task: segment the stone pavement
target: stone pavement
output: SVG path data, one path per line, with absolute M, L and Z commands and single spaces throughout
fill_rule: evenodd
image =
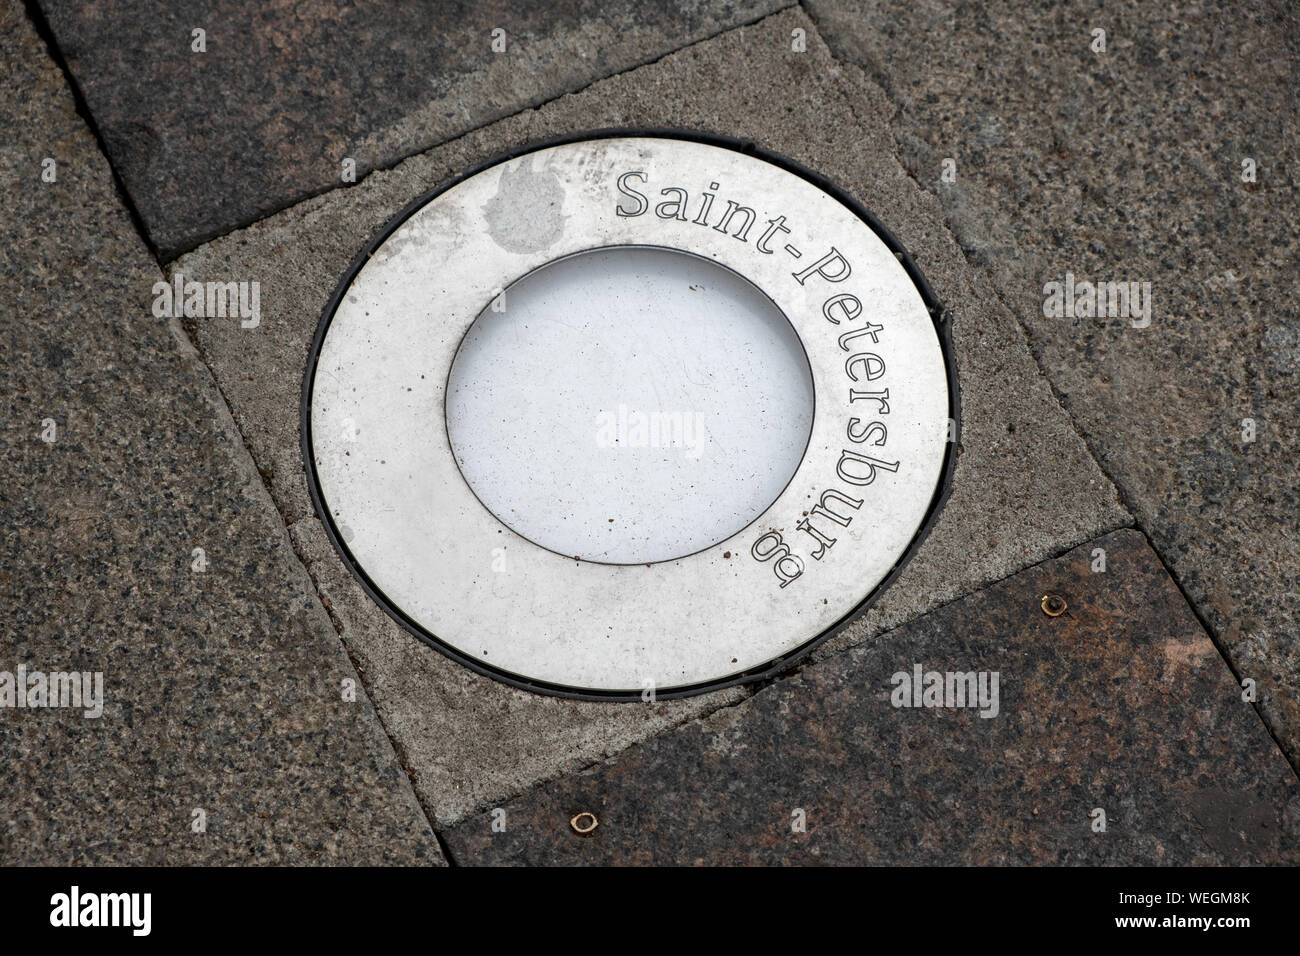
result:
M 1125 529 L 1046 562 L 761 690 L 745 702 L 636 747 L 605 765 L 560 779 L 451 830 L 446 840 L 454 859 L 480 864 L 1190 864 L 1300 863 L 1300 793 L 1291 770 L 1141 533 Z M 919 666 L 923 672 L 975 672 L 979 708 L 948 710 L 924 706 L 923 688 L 903 685 Z M 1044 593 L 1065 598 L 1067 611 L 1052 618 L 1041 607 Z M 598 822 L 589 834 L 576 833 L 571 820 L 586 812 Z M 1094 572 L 1093 547 L 1107 551 L 1107 571 Z
M 353 161 L 357 178 L 452 137 L 730 28 L 760 18 L 787 4 L 773 0 L 698 3 L 682 0 L 440 4 L 345 0 L 266 4 L 219 0 L 181 6 L 158 0 L 115 2 L 111 12 L 73 0 L 39 0 L 64 56 L 93 113 L 100 134 L 156 249 L 167 260 L 203 241 L 340 184 L 345 158 Z
M 76 111 L 63 79 L 21 8 L 0 7 L 0 54 L 23 95 L 6 97 L 0 110 L 8 134 L 0 151 L 6 198 L 0 246 L 0 388 L 5 428 L 0 477 L 0 672 L 102 672 L 102 711 L 0 709 L 0 864 L 439 863 L 439 847 L 370 702 L 318 600 L 207 370 L 179 330 L 149 314 L 152 284 L 163 279 L 114 189 L 109 165 Z M 44 158 L 55 159 L 53 183 L 40 179 Z
M 813 26 L 799 11 L 789 11 L 698 45 L 468 136 L 201 247 L 171 267 L 194 281 L 244 275 L 262 282 L 263 322 L 251 331 L 231 322 L 196 322 L 196 342 L 215 373 L 297 542 L 413 773 L 421 798 L 440 823 L 450 823 L 477 808 L 742 696 L 737 690 L 648 707 L 569 702 L 525 693 L 467 671 L 408 636 L 363 594 L 329 545 L 309 503 L 298 442 L 300 388 L 307 347 L 336 278 L 391 213 L 445 178 L 510 148 L 574 130 L 605 125 L 680 126 L 748 135 L 826 172 L 865 200 L 919 257 L 941 300 L 953 303 L 965 431 L 954 492 L 930 541 L 870 615 L 822 650 L 829 653 L 1130 520 L 1037 372 L 1020 331 L 988 285 L 965 263 L 955 242 L 940 226 L 938 204 L 913 184 L 895 157 L 885 125 L 865 119 L 882 113 L 857 85 L 837 82 L 840 70 L 813 34 L 806 54 L 786 53 L 791 30 Z M 799 89 L 821 108 L 814 112 L 790 114 L 774 90 Z
M 1285 266 L 1294 265 L 1295 17 L 1199 12 L 1211 35 L 1124 7 L 1102 55 L 1088 49 L 1098 11 L 1080 4 L 1028 19 L 1008 10 L 819 2 L 783 4 L 483 4 L 464 16 L 338 2 L 308 6 L 213 3 L 188 21 L 164 3 L 139 0 L 112 17 L 57 0 L 5 8 L 3 57 L 37 94 L 10 104 L 0 326 L 6 339 L 3 544 L 0 664 L 105 671 L 104 717 L 9 711 L 0 750 L 19 772 L 0 782 L 0 858 L 7 862 L 440 862 L 435 828 L 458 861 L 1295 862 L 1296 778 L 1267 732 L 1296 754 L 1294 407 L 1296 363 Z M 297 432 L 302 365 L 323 304 L 356 251 L 403 204 L 465 168 L 537 139 L 613 125 L 682 127 L 747 138 L 824 173 L 867 205 L 903 241 L 952 313 L 964 426 L 953 495 L 928 541 L 879 603 L 797 672 L 769 686 L 646 705 L 577 702 L 528 694 L 468 671 L 410 637 L 363 594 L 328 543 L 308 501 Z M 1000 717 L 888 709 L 889 675 L 914 663 L 1003 674 Z M 261 283 L 261 320 L 165 320 L 150 315 L 153 281 L 176 276 Z M 1096 281 L 1151 281 L 1155 306 L 1150 327 L 1115 318 L 1044 318 L 1043 284 L 1067 273 Z M 1068 616 L 1048 620 L 1035 603 L 1049 586 L 1068 595 Z M 590 838 L 574 835 L 567 819 L 590 808 L 603 822 Z M 1259 160 L 1257 182 L 1240 183 L 1239 143 Z M 1266 729 L 1238 685 L 1255 678 Z M 57 182 L 40 181 L 43 157 L 58 159 Z M 340 182 L 341 159 L 356 159 L 357 183 Z M 191 28 L 205 28 L 206 53 L 192 51 Z M 207 810 L 207 834 L 192 831 L 193 809 Z M 1108 550 L 1108 571 L 1092 573 L 1096 547 Z M 806 810 L 806 834 L 790 830 L 793 809 Z M 190 571 L 193 548 L 204 547 L 207 571 Z M 1256 441 L 1239 440 L 1245 417 L 1256 420 Z M 45 418 L 60 429 L 53 445 L 40 440 Z
M 937 2 L 875 4 L 846 0 L 810 0 L 807 7 L 837 57 L 860 66 L 889 93 L 894 125 L 909 171 L 939 199 L 964 251 L 992 274 L 999 296 L 1025 324 L 1034 354 L 1072 420 L 1212 632 L 1238 677 L 1256 680 L 1263 714 L 1294 764 L 1300 764 L 1300 421 L 1300 316 L 1294 296 L 1300 262 L 1300 69 L 1300 21 L 1295 4 L 1266 2 L 1159 5 L 1136 2 L 1060 5 L 1035 11 L 1013 1 L 957 7 Z M 1128 319 L 1044 316 L 1044 285 L 1069 273 L 1080 282 L 1150 282 L 1151 325 L 1136 329 Z M 942 181 L 943 159 L 956 160 L 955 183 Z M 1095 29 L 1106 30 L 1105 53 L 1093 52 Z

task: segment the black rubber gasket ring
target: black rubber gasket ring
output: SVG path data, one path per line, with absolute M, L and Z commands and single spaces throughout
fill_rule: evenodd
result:
M 373 584 L 347 548 L 324 503 L 312 452 L 310 421 L 310 400 L 321 347 L 339 302 L 376 249 L 409 218 L 443 192 L 489 168 L 533 152 L 588 140 L 642 137 L 696 142 L 748 154 L 797 175 L 837 200 L 865 222 L 899 259 L 934 320 L 948 380 L 949 416 L 955 425 L 953 439 L 947 442 L 940 480 L 922 523 L 903 554 L 876 587 L 840 620 L 789 654 L 774 659 L 756 669 L 722 679 L 654 693 L 654 700 L 677 699 L 778 677 L 865 613 L 894 581 L 930 533 L 950 493 L 960 441 L 960 391 L 951 339 L 951 313 L 943 307 L 908 251 L 870 211 L 835 183 L 794 161 L 760 147 L 752 141 L 694 131 L 640 127 L 598 129 L 535 142 L 492 157 L 419 196 L 391 218 L 354 258 L 322 311 L 307 360 L 300 400 L 300 444 L 312 503 L 336 552 L 368 596 L 412 636 L 475 672 L 524 690 L 574 700 L 627 702 L 642 701 L 642 691 L 593 691 L 523 678 L 477 660 L 437 638 L 408 617 Z

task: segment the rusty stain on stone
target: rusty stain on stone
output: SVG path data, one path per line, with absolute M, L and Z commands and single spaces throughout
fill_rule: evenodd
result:
M 1064 598 L 1056 594 L 1045 594 L 1041 600 L 1041 606 L 1044 613 L 1050 617 L 1057 617 L 1064 613 L 1068 606 Z

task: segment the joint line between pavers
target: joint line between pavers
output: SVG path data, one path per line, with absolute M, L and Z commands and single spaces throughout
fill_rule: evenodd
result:
M 1121 495 L 1121 504 L 1132 519 L 1134 511 L 1129 505 L 1122 486 L 1106 469 L 1098 458 L 1074 416 L 1065 405 L 1051 378 L 1046 372 L 1034 351 L 1032 339 L 1016 310 L 1012 308 L 987 269 L 972 259 L 970 252 L 962 243 L 951 219 L 944 210 L 943 224 L 970 270 L 985 277 L 1000 306 L 1013 318 L 1028 352 L 1038 367 L 1056 403 L 1098 470 Z M 859 74 L 869 82 L 875 82 L 861 67 L 838 58 L 822 36 L 816 20 L 801 1 L 798 6 L 807 16 L 831 59 L 838 63 L 848 76 Z M 894 143 L 895 159 L 904 175 L 921 191 L 939 200 L 937 194 L 917 178 L 901 158 L 902 150 L 891 128 L 889 134 Z M 842 92 L 845 104 L 851 114 L 865 126 L 850 95 Z M 896 108 L 901 111 L 901 104 L 881 83 L 875 83 Z M 1112 527 L 1102 529 L 1102 535 L 1123 527 L 1136 527 L 1135 519 L 1129 524 L 1118 523 Z
M 330 606 L 326 604 L 317 580 L 295 544 L 287 521 L 271 490 L 270 483 L 259 468 L 251 445 L 234 415 L 232 406 L 213 369 L 197 344 L 196 337 L 175 317 L 168 324 L 179 346 L 189 345 L 209 377 L 226 413 L 225 429 L 237 437 L 273 508 L 280 519 L 283 533 L 292 553 L 306 575 L 312 591 L 335 631 L 338 641 L 352 668 L 399 766 L 405 775 L 415 801 L 445 855 L 445 847 L 438 833 L 433 814 L 421 799 L 414 774 L 404 751 L 389 729 L 364 677 L 362 670 L 342 636 L 342 625 Z
M 1241 673 L 1223 647 L 1210 624 L 1187 593 L 1183 585 L 1145 529 L 1135 524 L 1136 529 L 1142 534 L 1164 570 L 1177 589 L 1198 622 L 1205 631 L 1226 665 L 1240 689 L 1242 681 Z M 1300 782 L 1300 760 L 1293 762 L 1288 755 L 1286 748 L 1261 709 L 1259 699 L 1250 703 L 1262 725 L 1282 755 L 1284 760 Z
M 105 140 L 79 85 L 69 67 L 50 26 L 39 7 L 38 0 L 23 0 L 24 11 L 46 48 L 47 53 L 61 73 L 65 84 L 72 96 L 75 111 L 95 140 L 96 146 L 108 166 L 117 195 L 150 255 L 157 264 L 162 265 L 157 248 L 151 239 L 138 210 L 123 179 L 114 165 Z

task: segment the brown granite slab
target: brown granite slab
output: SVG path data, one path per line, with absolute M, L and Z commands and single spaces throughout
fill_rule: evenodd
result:
M 464 864 L 1233 864 L 1300 862 L 1300 783 L 1141 533 L 1117 531 L 967 597 L 758 692 L 747 701 L 630 749 L 612 761 L 533 790 L 501 808 L 469 819 L 445 835 L 454 860 Z M 894 707 L 894 674 L 924 670 L 999 673 L 997 714 L 985 718 L 977 708 Z M 588 835 L 577 834 L 570 821 L 581 812 L 594 813 L 599 825 Z M 1053 618 L 1042 609 L 1045 595 L 1063 598 L 1065 610 Z M 1106 571 L 1095 572 L 1095 549 L 1105 550 Z

